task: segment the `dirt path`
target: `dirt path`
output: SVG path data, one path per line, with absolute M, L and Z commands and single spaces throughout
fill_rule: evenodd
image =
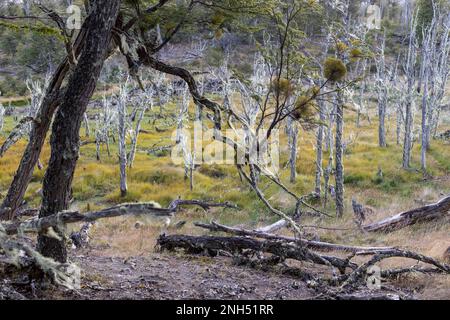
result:
M 306 284 L 292 277 L 233 265 L 229 259 L 223 258 L 190 257 L 153 253 L 147 256 L 134 257 L 129 259 L 106 257 L 90 252 L 89 255 L 78 255 L 72 259 L 83 269 L 82 289 L 76 298 L 85 299 L 307 299 L 316 295 L 315 291 L 308 288 Z M 67 295 L 60 298 L 69 298 Z

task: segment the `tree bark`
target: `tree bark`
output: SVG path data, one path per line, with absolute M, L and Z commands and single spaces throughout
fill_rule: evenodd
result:
M 405 132 L 403 148 L 403 152 L 402 167 L 406 169 L 410 168 L 412 145 L 413 114 L 413 108 L 414 98 L 413 94 L 414 90 L 414 85 L 416 81 L 416 75 L 415 66 L 417 57 L 416 44 L 416 23 L 414 20 L 410 27 L 410 31 L 409 45 L 407 57 L 404 68 L 407 81 L 407 86 L 405 94 L 406 95 L 405 108 Z
M 421 167 L 423 172 L 425 173 L 427 168 L 426 154 L 428 149 L 428 126 L 427 122 L 428 118 L 428 91 L 429 71 L 427 68 L 424 72 L 424 79 L 422 103 L 422 119 L 421 128 L 422 132 L 421 149 Z M 424 64 L 428 62 L 428 56 L 426 52 L 424 58 Z
M 383 148 L 387 147 L 386 138 L 385 122 L 386 114 L 386 104 L 385 97 L 382 97 L 383 100 L 379 102 L 379 146 Z
M 321 180 L 323 173 L 323 144 L 324 130 L 324 126 L 320 125 L 318 129 L 317 135 L 316 146 L 316 162 L 315 185 L 315 193 L 321 198 Z M 326 119 L 325 110 L 325 102 L 321 101 L 320 100 L 319 105 L 320 119 L 321 123 L 325 123 Z
M 40 218 L 55 214 L 68 208 L 72 182 L 77 160 L 79 156 L 79 133 L 84 114 L 90 99 L 93 93 L 104 61 L 106 57 L 111 36 L 111 31 L 118 14 L 121 0 L 98 0 L 92 3 L 92 10 L 86 21 L 87 33 L 84 47 L 74 71 L 69 80 L 63 99 L 56 115 L 52 129 L 51 144 L 51 155 L 48 168 L 45 175 L 43 186 L 43 199 Z M 50 257 L 60 262 L 65 262 L 67 258 L 65 241 L 49 237 L 41 233 L 38 238 L 38 250 L 45 256 Z
M 377 64 L 377 80 L 378 102 L 379 128 L 378 127 L 379 145 L 380 147 L 384 148 L 387 146 L 386 141 L 386 135 L 385 124 L 387 101 L 388 97 L 387 80 L 386 70 L 385 53 L 385 39 L 386 35 L 384 35 L 382 39 L 381 56 Z
M 127 93 L 126 82 L 123 86 L 118 103 L 118 142 L 119 156 L 120 178 L 120 189 L 121 197 L 125 197 L 127 193 L 127 161 L 126 138 L 126 132 L 127 126 L 126 122 L 127 112 Z
M 139 116 L 137 120 L 136 126 L 133 138 L 132 139 L 132 144 L 129 157 L 128 162 L 129 167 L 132 168 L 136 153 L 137 149 L 137 144 L 139 135 L 141 132 L 141 123 L 144 117 L 145 113 L 147 109 L 144 107 L 140 112 Z
M 412 145 L 412 126 L 413 122 L 412 109 L 412 103 L 413 102 L 409 101 L 406 103 L 405 118 L 405 131 L 403 149 L 403 163 L 402 165 L 404 169 L 406 169 L 410 168 L 411 155 Z
M 336 213 L 338 217 L 342 217 L 344 213 L 344 177 L 343 154 L 343 138 L 344 116 L 344 110 L 342 94 L 339 90 L 338 94 L 336 110 L 336 169 L 335 178 L 336 184 L 335 188 L 336 192 Z

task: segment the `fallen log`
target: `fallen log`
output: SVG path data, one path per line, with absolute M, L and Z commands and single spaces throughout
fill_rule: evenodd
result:
M 265 232 L 260 229 L 254 230 L 250 230 L 222 225 L 215 222 L 210 223 L 212 224 L 194 223 L 196 226 L 216 232 L 223 232 L 240 236 L 244 236 L 289 242 L 293 242 L 307 247 L 311 249 L 322 251 L 341 251 L 357 253 L 358 252 L 364 252 L 368 254 L 372 254 L 386 251 L 394 249 L 393 247 L 369 247 L 353 246 L 316 241 L 279 235 L 272 234 Z
M 188 200 L 176 199 L 166 208 L 162 208 L 157 204 L 153 202 L 147 203 L 126 203 L 122 204 L 98 211 L 90 212 L 83 214 L 77 211 L 66 211 L 38 219 L 36 218 L 21 222 L 6 223 L 0 224 L 4 229 L 7 235 L 11 235 L 19 233 L 36 233 L 48 230 L 49 228 L 66 224 L 82 222 L 93 222 L 100 219 L 129 215 L 150 215 L 156 217 L 173 217 L 179 207 L 187 205 L 192 205 L 199 206 L 205 210 L 207 210 L 212 207 L 219 207 L 236 209 L 237 206 L 228 202 L 222 203 L 212 203 L 195 200 Z
M 436 219 L 444 216 L 449 213 L 450 209 L 450 195 L 447 196 L 439 201 L 439 202 L 418 208 L 400 213 L 396 215 L 371 224 L 364 226 L 363 229 L 368 232 L 377 232 L 381 231 L 385 232 L 389 232 L 403 228 L 407 226 L 415 224 L 419 222 L 428 221 Z
M 450 274 L 450 266 L 430 257 L 413 252 L 394 248 L 378 251 L 374 251 L 374 253 L 362 252 L 358 252 L 345 259 L 333 256 L 320 255 L 310 250 L 306 247 L 293 242 L 288 242 L 276 239 L 267 239 L 262 241 L 247 237 L 192 236 L 184 235 L 162 235 L 157 239 L 157 244 L 161 250 L 175 251 L 177 249 L 184 249 L 187 254 L 198 254 L 207 253 L 212 256 L 216 255 L 220 252 L 225 252 L 229 254 L 247 256 L 247 251 L 258 253 L 268 253 L 283 260 L 290 259 L 309 262 L 336 268 L 341 272 L 340 276 L 334 277 L 335 283 L 342 283 L 341 289 L 346 289 L 357 288 L 365 281 L 367 274 L 369 268 L 381 261 L 390 258 L 404 258 L 411 259 L 434 266 L 434 268 L 425 268 L 417 265 L 405 268 L 385 270 L 381 275 L 383 277 L 391 277 L 396 275 L 414 272 L 427 273 L 437 273 Z M 359 265 L 350 261 L 356 256 L 360 256 L 371 255 L 371 258 L 366 262 Z M 346 274 L 347 267 L 352 271 Z M 278 261 L 272 259 L 269 261 Z
M 289 243 L 284 241 L 270 240 L 261 241 L 246 237 L 227 237 L 205 236 L 171 235 L 162 235 L 157 239 L 157 244 L 161 250 L 173 251 L 178 248 L 183 249 L 188 253 L 193 254 L 200 254 L 206 252 L 212 256 L 216 255 L 218 251 L 225 251 L 232 254 L 241 253 L 245 250 L 252 250 L 256 252 L 260 252 L 269 253 L 284 259 L 291 259 L 310 262 L 317 264 L 331 266 L 336 268 L 343 274 L 347 268 L 356 269 L 357 265 L 339 257 L 320 255 L 294 243 Z

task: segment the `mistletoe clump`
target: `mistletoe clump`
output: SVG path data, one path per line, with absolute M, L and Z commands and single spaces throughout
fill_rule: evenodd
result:
M 340 59 L 329 57 L 324 63 L 324 75 L 328 80 L 338 82 L 336 81 L 341 81 L 347 74 L 347 68 L 342 60 Z
M 272 80 L 271 85 L 271 91 L 274 92 L 274 95 L 286 97 L 290 97 L 294 90 L 294 86 L 292 84 L 288 79 L 282 78 L 276 78 Z
M 316 103 L 311 97 L 304 95 L 298 97 L 296 102 L 294 111 L 292 113 L 293 118 L 296 120 L 310 121 L 315 117 L 318 108 Z

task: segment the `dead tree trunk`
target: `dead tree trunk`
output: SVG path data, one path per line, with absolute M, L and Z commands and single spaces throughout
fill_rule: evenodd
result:
M 324 130 L 324 126 L 320 125 L 318 129 L 317 135 L 316 146 L 316 162 L 315 185 L 315 193 L 321 198 L 321 180 L 323 173 L 323 146 Z M 325 104 L 324 100 L 319 102 L 319 107 L 320 119 L 321 123 L 325 123 L 326 119 L 325 108 Z
M 141 110 L 137 120 L 135 129 L 134 134 L 132 138 L 132 143 L 129 157 L 128 162 L 129 167 L 132 168 L 136 153 L 139 134 L 140 133 L 141 123 L 143 119 L 146 110 L 144 109 L 142 110 Z
M 300 246 L 293 243 L 287 243 L 283 241 L 279 241 L 271 240 L 261 241 L 250 238 L 242 237 L 222 237 L 204 236 L 170 235 L 171 236 L 162 235 L 158 238 L 157 243 L 162 250 L 167 250 L 171 251 L 177 248 L 183 248 L 187 253 L 198 254 L 207 252 L 211 255 L 217 255 L 217 251 L 221 250 L 233 253 L 240 253 L 245 250 L 251 250 L 259 252 L 263 252 L 286 258 L 302 261 L 309 261 L 318 264 L 332 266 L 337 268 L 343 272 L 347 267 L 354 269 L 356 265 L 340 258 L 316 254 Z
M 413 114 L 414 92 L 414 86 L 416 79 L 416 69 L 415 71 L 417 54 L 416 43 L 416 19 L 414 19 L 410 27 L 410 32 L 409 45 L 406 60 L 404 66 L 405 75 L 407 83 L 405 93 L 406 97 L 405 102 L 405 132 L 403 148 L 403 161 L 402 166 L 406 169 L 410 168 L 412 145 Z
M 329 152 L 327 167 L 324 173 L 324 209 L 327 205 L 328 201 L 329 190 L 330 184 L 330 180 L 333 173 L 333 163 L 334 159 L 333 144 L 333 133 L 332 129 L 334 124 L 335 112 L 336 108 L 334 103 L 332 105 L 329 112 L 329 123 L 327 133 L 326 145 L 328 146 L 327 149 Z
M 403 116 L 401 107 L 401 103 L 398 103 L 396 107 L 396 144 L 399 146 L 401 143 L 401 128 L 403 120 Z
M 354 252 L 352 253 L 363 252 L 367 254 L 395 249 L 392 247 L 366 247 L 356 246 L 337 244 L 319 241 L 316 241 L 274 234 L 261 228 L 256 230 L 249 230 L 221 225 L 212 221 L 212 224 L 195 223 L 196 226 L 212 231 L 223 232 L 240 236 L 246 236 L 258 238 L 282 241 L 297 243 L 311 249 L 322 251 L 333 251 Z
M 122 85 L 119 96 L 118 101 L 118 140 L 120 176 L 120 189 L 121 197 L 125 197 L 127 193 L 127 156 L 126 143 L 127 121 L 127 109 L 128 91 L 127 87 L 128 81 Z
M 137 120 L 136 125 L 132 139 L 132 143 L 130 152 L 128 160 L 128 164 L 130 168 L 132 168 L 136 153 L 137 149 L 137 146 L 139 135 L 141 132 L 141 124 L 148 109 L 153 109 L 153 90 L 150 88 L 145 91 L 138 103 L 139 105 L 136 112 L 140 112 Z
M 335 178 L 336 184 L 335 188 L 336 194 L 336 213 L 338 217 L 342 217 L 344 213 L 344 174 L 343 157 L 344 153 L 343 146 L 343 138 L 344 116 L 344 108 L 342 94 L 340 91 L 337 94 L 336 119 L 336 167 Z
M 90 137 L 90 130 L 89 121 L 87 113 L 85 113 L 84 116 L 83 121 L 84 119 L 85 131 L 85 135 L 86 137 Z
M 378 96 L 378 104 L 379 126 L 378 130 L 379 142 L 379 146 L 383 148 L 387 146 L 386 139 L 386 131 L 385 126 L 386 110 L 388 98 L 387 79 L 386 71 L 385 54 L 385 36 L 384 34 L 382 41 L 380 56 L 376 66 L 377 68 L 377 74 L 376 85 Z
M 428 221 L 436 219 L 444 216 L 449 213 L 450 209 L 450 195 L 445 198 L 441 199 L 439 202 L 429 205 L 400 213 L 396 215 L 374 223 L 364 226 L 364 230 L 371 232 L 375 232 L 382 231 L 387 232 L 397 230 L 405 227 L 411 225 L 424 221 Z
M 67 209 L 69 202 L 73 177 L 79 154 L 79 133 L 84 114 L 95 87 L 108 50 L 108 46 L 111 36 L 111 31 L 119 11 L 120 0 L 97 0 L 94 4 L 91 12 L 86 21 L 87 33 L 84 46 L 77 64 L 69 81 L 53 124 L 51 140 L 51 156 L 44 180 L 43 187 L 43 199 L 40 217 L 45 217 Z M 68 259 L 64 238 L 56 239 L 41 233 L 38 238 L 38 250 L 45 256 L 50 257 L 60 262 L 64 262 Z M 54 230 L 59 234 L 59 230 Z

